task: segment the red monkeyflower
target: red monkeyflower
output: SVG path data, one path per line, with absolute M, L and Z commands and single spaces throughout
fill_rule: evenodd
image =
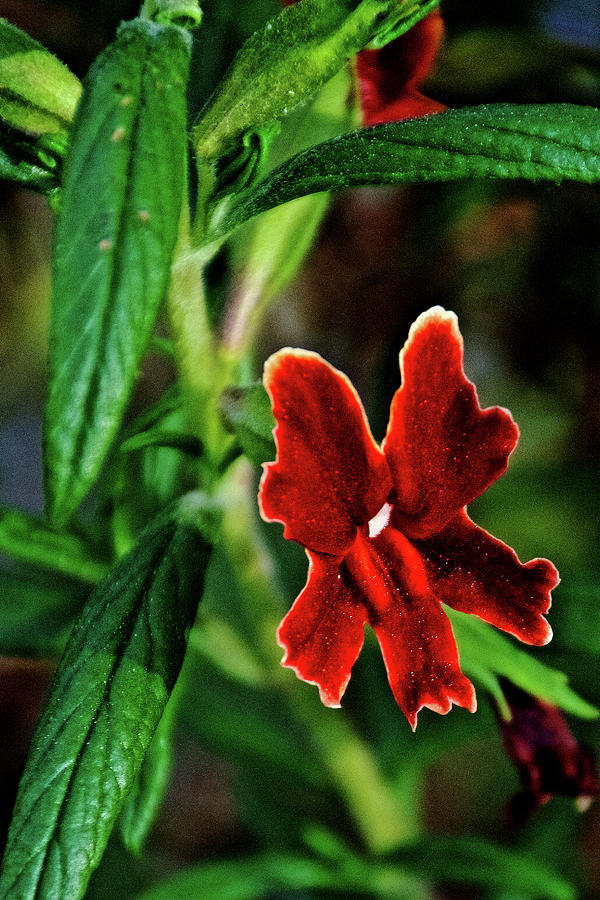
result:
M 444 27 L 441 15 L 437 8 L 403 34 L 380 49 L 364 50 L 357 54 L 356 65 L 363 124 L 369 126 L 423 116 L 444 111 L 447 107 L 421 94 L 419 87 L 429 74 L 443 38 Z
M 447 107 L 423 95 L 419 88 L 429 74 L 442 41 L 444 30 L 443 20 L 437 7 L 406 32 L 380 49 L 364 49 L 357 54 L 355 67 L 358 84 L 358 91 L 363 125 L 369 126 L 423 116 L 444 111 Z M 291 5 L 299 0 L 281 0 L 284 6 Z
M 511 799 L 507 811 L 507 822 L 512 825 L 522 825 L 531 813 L 549 801 L 553 795 L 558 795 L 575 797 L 580 808 L 584 810 L 598 793 L 599 785 L 594 752 L 590 747 L 579 743 L 572 733 L 562 713 L 554 706 L 538 699 L 502 679 L 502 688 L 512 716 L 509 721 L 499 720 L 504 745 L 507 753 L 518 769 L 523 789 Z
M 454 703 L 475 711 L 475 689 L 460 670 L 456 644 L 441 602 L 455 609 L 474 614 L 530 644 L 546 644 L 552 633 L 544 617 L 559 575 L 550 561 L 537 559 L 522 565 L 513 550 L 472 523 L 464 508 L 504 472 L 519 431 L 508 411 L 497 407 L 481 410 L 474 385 L 464 376 L 462 340 L 455 315 L 436 306 L 416 319 L 400 357 L 402 385 L 393 398 L 387 434 L 381 447 L 373 440 L 360 399 L 348 379 L 312 351 L 283 349 L 268 359 L 264 379 L 276 418 L 277 460 L 266 464 L 258 497 L 263 519 L 284 523 L 284 536 L 305 546 L 309 561 L 308 582 L 278 629 L 278 641 L 285 650 L 284 663 L 306 682 L 317 684 L 324 705 L 338 707 L 363 642 L 364 624 L 369 623 L 378 637 L 394 697 L 414 730 L 422 706 L 446 714 Z

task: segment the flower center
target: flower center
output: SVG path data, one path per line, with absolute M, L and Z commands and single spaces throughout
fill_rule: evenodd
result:
M 368 521 L 368 533 L 370 538 L 374 538 L 378 536 L 389 523 L 392 507 L 390 503 L 386 502 L 376 514 Z

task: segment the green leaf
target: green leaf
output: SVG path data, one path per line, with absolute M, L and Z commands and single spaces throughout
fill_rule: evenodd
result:
M 72 632 L 51 689 L 49 701 L 35 735 L 30 756 L 19 789 L 0 878 L 0 897 L 22 900 L 37 897 L 59 897 L 63 900 L 77 900 L 84 894 L 90 874 L 99 863 L 114 822 L 133 784 L 181 667 L 186 645 L 186 636 L 201 596 L 211 546 L 194 523 L 206 520 L 201 498 L 191 497 L 181 503 L 176 514 L 151 524 L 140 536 L 137 545 L 93 592 Z
M 81 84 L 76 76 L 38 43 L 22 31 L 0 18 L 0 123 L 0 176 L 42 193 L 51 194 L 59 187 L 58 173 L 66 148 L 68 132 L 81 91 Z
M 61 653 L 73 621 L 85 601 L 87 592 L 81 583 L 77 584 L 37 571 L 24 570 L 15 572 L 3 572 L 0 576 L 0 656 L 56 656 Z
M 534 858 L 477 838 L 430 835 L 394 854 L 393 861 L 364 859 L 349 850 L 341 850 L 335 857 L 318 860 L 297 854 L 269 853 L 255 857 L 199 865 L 149 889 L 137 900 L 176 900 L 183 897 L 208 897 L 212 900 L 259 900 L 277 891 L 288 890 L 325 892 L 333 890 L 349 896 L 381 897 L 396 900 L 413 900 L 428 896 L 425 883 L 465 884 L 489 889 L 510 890 L 524 897 L 543 897 L 547 900 L 575 900 L 576 894 L 572 886 Z
M 168 447 L 176 449 L 195 457 L 199 457 L 202 453 L 202 444 L 196 436 L 179 432 L 157 428 L 145 431 L 129 438 L 121 444 L 120 451 L 127 453 L 141 450 L 150 447 Z
M 440 0 L 417 0 L 412 3 L 400 3 L 395 17 L 391 18 L 378 32 L 370 44 L 370 48 L 379 49 L 402 35 L 439 5 Z
M 542 897 L 546 900 L 575 900 L 576 893 L 573 887 L 554 872 L 535 858 L 478 838 L 440 835 L 428 835 L 394 855 L 394 860 L 405 870 L 437 883 L 466 884 L 493 889 L 507 890 L 535 898 Z
M 353 54 L 359 51 L 385 27 L 398 19 L 397 3 L 389 0 L 363 0 L 357 3 L 346 0 L 302 0 L 302 2 L 288 7 L 248 39 L 237 55 L 215 93 L 205 107 L 193 131 L 193 143 L 200 159 L 214 159 L 226 155 L 243 141 L 243 136 L 287 115 L 291 110 L 314 95 L 347 61 Z
M 0 18 L 0 119 L 3 123 L 32 137 L 38 137 L 49 134 L 67 134 L 81 91 L 81 82 L 68 68 L 30 36 L 5 20 Z
M 275 422 L 267 393 L 260 382 L 248 386 L 227 388 L 221 396 L 220 407 L 226 424 L 235 434 L 238 441 L 244 452 L 253 463 L 258 464 L 275 458 L 275 446 L 272 431 L 275 426 Z
M 257 214 L 307 194 L 359 185 L 400 184 L 480 178 L 522 179 L 560 183 L 564 179 L 589 183 L 600 181 L 600 109 L 564 104 L 540 105 L 515 105 L 497 104 L 454 110 L 428 117 L 383 125 L 350 133 L 307 150 L 284 163 L 238 201 L 210 239 L 225 234 Z
M 108 569 L 107 563 L 92 552 L 83 539 L 75 535 L 57 532 L 47 526 L 45 522 L 23 511 L 0 506 L 0 552 L 19 560 L 39 565 L 79 580 L 95 584 L 105 575 Z
M 567 675 L 542 663 L 532 655 L 531 651 L 524 651 L 486 623 L 476 617 L 444 607 L 446 613 L 450 619 L 460 653 L 461 667 L 476 678 L 493 683 L 494 676 L 503 676 L 527 692 L 570 713 L 586 719 L 594 719 L 600 715 L 599 711 L 569 687 Z
M 329 865 L 298 855 L 273 853 L 248 859 L 239 858 L 229 861 L 203 864 L 183 872 L 143 893 L 137 900 L 179 900 L 186 897 L 203 897 L 212 900 L 261 900 L 279 888 L 334 890 L 338 888 L 343 889 L 344 883 L 340 884 L 335 871 Z
M 174 706 L 172 698 L 165 709 L 137 776 L 133 789 L 127 798 L 121 814 L 120 826 L 122 841 L 132 855 L 139 856 L 162 802 L 172 768 L 174 751 L 173 746 L 173 718 Z
M 94 63 L 84 82 L 84 92 L 73 127 L 72 146 L 65 167 L 61 209 L 56 228 L 52 292 L 49 363 L 50 377 L 45 420 L 45 466 L 47 505 L 52 521 L 62 525 L 70 516 L 93 484 L 121 421 L 159 308 L 168 287 L 172 259 L 177 237 L 185 180 L 186 132 L 185 90 L 189 70 L 190 36 L 183 29 L 136 20 L 121 26 L 116 40 Z

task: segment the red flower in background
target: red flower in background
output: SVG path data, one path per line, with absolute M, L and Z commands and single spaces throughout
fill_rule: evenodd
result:
M 534 697 L 502 679 L 502 689 L 512 715 L 511 721 L 499 720 L 504 745 L 507 753 L 518 769 L 523 789 L 511 799 L 507 811 L 508 824 L 515 826 L 523 824 L 532 812 L 549 801 L 555 795 L 576 797 L 580 809 L 584 810 L 598 794 L 599 785 L 594 752 L 591 747 L 579 743 L 570 730 L 564 716 L 557 708 Z
M 419 91 L 419 87 L 429 74 L 442 41 L 444 29 L 442 18 L 437 8 L 405 33 L 379 50 L 364 50 L 357 54 L 356 65 L 363 124 L 368 126 L 428 115 L 444 111 L 447 107 L 425 96 Z
M 363 126 L 369 126 L 423 116 L 444 111 L 447 107 L 423 95 L 419 88 L 429 74 L 442 41 L 444 30 L 443 20 L 437 8 L 406 32 L 380 49 L 364 50 L 358 53 L 356 59 L 356 71 Z M 299 0 L 281 0 L 284 6 L 291 5 Z
M 309 561 L 308 582 L 278 629 L 278 641 L 285 650 L 284 663 L 301 678 L 318 686 L 325 705 L 338 707 L 363 642 L 363 627 L 368 621 L 378 637 L 394 697 L 414 730 L 422 706 L 446 714 L 454 703 L 474 711 L 476 703 L 473 686 L 460 670 L 455 640 L 440 602 L 478 616 L 530 644 L 546 644 L 552 633 L 543 615 L 551 605 L 550 592 L 558 582 L 557 570 L 549 561 L 537 559 L 521 565 L 514 551 L 475 525 L 464 509 L 506 470 L 508 458 L 518 439 L 518 428 L 507 411 L 497 407 L 481 410 L 474 385 L 463 375 L 462 340 L 455 315 L 436 306 L 416 319 L 400 357 L 402 385 L 393 398 L 387 434 L 380 449 L 372 437 L 361 402 L 348 379 L 313 352 L 284 348 L 266 362 L 264 382 L 276 417 L 277 461 L 266 464 L 258 498 L 263 519 L 284 523 L 284 536 L 305 546 Z

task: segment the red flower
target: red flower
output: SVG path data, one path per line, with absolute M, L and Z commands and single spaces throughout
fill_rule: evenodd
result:
M 462 340 L 455 315 L 436 306 L 416 319 L 400 357 L 402 384 L 393 399 L 387 433 L 381 449 L 372 437 L 361 402 L 348 379 L 313 352 L 283 349 L 266 362 L 264 379 L 276 421 L 277 461 L 266 464 L 258 496 L 263 519 L 284 523 L 284 536 L 305 546 L 309 561 L 308 583 L 279 627 L 277 639 L 286 652 L 283 662 L 307 682 L 316 684 L 325 705 L 338 707 L 363 642 L 363 627 L 368 621 L 378 637 L 394 697 L 414 729 L 421 707 L 447 714 L 453 702 L 474 711 L 476 704 L 473 686 L 460 671 L 456 643 L 440 602 L 476 615 L 530 644 L 546 644 L 552 633 L 542 614 L 550 608 L 550 592 L 558 582 L 557 570 L 549 561 L 537 559 L 521 565 L 513 550 L 475 525 L 464 509 L 504 472 L 519 432 L 508 411 L 497 407 L 481 410 L 474 385 L 463 375 Z
M 443 38 L 444 26 L 440 11 L 436 8 L 406 32 L 380 49 L 364 50 L 358 53 L 356 59 L 356 73 L 358 81 L 358 89 L 363 125 L 369 126 L 423 116 L 444 111 L 447 107 L 423 95 L 418 89 L 429 74 Z M 283 6 L 292 5 L 299 0 L 281 0 Z
M 444 111 L 447 107 L 423 95 L 418 89 L 429 73 L 442 41 L 444 28 L 441 16 L 437 8 L 402 35 L 378 50 L 363 50 L 357 55 L 356 64 L 363 124 L 368 126 L 423 116 Z
M 502 679 L 502 688 L 512 715 L 510 721 L 500 720 L 503 742 L 508 755 L 518 768 L 523 789 L 511 799 L 507 811 L 508 823 L 514 826 L 523 824 L 531 813 L 549 801 L 553 795 L 576 797 L 580 808 L 584 810 L 598 793 L 599 787 L 594 751 L 590 747 L 578 743 L 561 712 L 554 706 L 539 700 Z

